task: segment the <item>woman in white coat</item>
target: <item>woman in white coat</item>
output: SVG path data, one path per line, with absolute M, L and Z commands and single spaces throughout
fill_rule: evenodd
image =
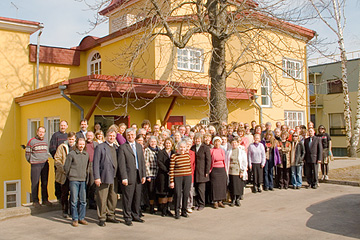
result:
M 231 148 L 227 151 L 226 156 L 226 164 L 229 182 L 228 188 L 230 193 L 231 199 L 232 200 L 230 206 L 240 206 L 240 199 L 242 199 L 244 191 L 245 183 L 247 179 L 247 170 L 248 166 L 247 161 L 247 156 L 245 147 L 239 144 L 236 137 L 231 142 Z

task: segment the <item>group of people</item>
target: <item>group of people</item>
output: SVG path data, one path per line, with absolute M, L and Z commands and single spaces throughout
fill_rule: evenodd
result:
M 158 212 L 161 216 L 188 217 L 190 212 L 203 210 L 206 204 L 211 204 L 215 209 L 224 207 L 228 201 L 230 206 L 240 206 L 246 184 L 253 183 L 253 193 L 271 190 L 275 188 L 288 189 L 291 184 L 294 189 L 300 189 L 302 185 L 302 171 L 304 171 L 309 187 L 318 188 L 318 164 L 321 163 L 322 179 L 328 179 L 328 169 L 329 159 L 332 155 L 331 148 L 331 138 L 321 124 L 316 135 L 313 123 L 309 122 L 307 127 L 302 125 L 291 129 L 277 121 L 275 129 L 269 123 L 257 125 L 254 120 L 250 124 L 241 122 L 223 123 L 218 126 L 198 124 L 192 127 L 189 125 L 173 126 L 170 130 L 156 124 L 151 128 L 150 121 L 144 119 L 140 128 L 134 123 L 129 128 L 124 124 L 109 126 L 104 137 L 100 124 L 95 124 L 93 132 L 88 130 L 88 123 L 85 119 L 80 122 L 80 132 L 66 132 L 69 124 L 65 121 L 60 121 L 60 130 L 52 135 L 49 146 L 44 139 L 45 127 L 38 127 L 37 136 L 29 141 L 26 148 L 26 158 L 31 164 L 32 198 L 34 207 L 41 207 L 38 196 L 39 182 L 41 178 L 42 205 L 52 205 L 48 200 L 47 185 L 49 170 L 48 158 L 50 154 L 54 160 L 55 172 L 55 194 L 61 204 L 64 217 L 72 216 L 72 226 L 89 223 L 85 220 L 87 201 L 90 209 L 96 209 L 99 221 L 98 225 L 104 227 L 106 222 L 117 223 L 121 222 L 114 216 L 119 194 L 121 195 L 125 225 L 131 226 L 133 221 L 144 223 L 143 212 L 148 210 L 152 214 Z M 174 215 L 171 211 L 174 204 Z

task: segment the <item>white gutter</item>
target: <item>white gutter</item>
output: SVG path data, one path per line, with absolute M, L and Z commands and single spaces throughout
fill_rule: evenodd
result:
M 36 89 L 40 88 L 39 87 L 39 62 L 40 46 L 40 37 L 42 33 L 44 26 L 41 22 L 38 26 L 40 30 L 38 34 L 37 41 L 37 48 L 36 65 Z

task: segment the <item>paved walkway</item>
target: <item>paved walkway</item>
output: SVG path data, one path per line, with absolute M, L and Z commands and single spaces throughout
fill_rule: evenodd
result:
M 331 170 L 331 169 L 335 169 L 348 167 L 353 166 L 360 165 L 360 158 L 349 159 L 347 158 L 335 158 L 335 160 L 330 162 L 330 172 Z
M 285 239 L 360 239 L 360 187 L 343 186 L 331 184 L 322 184 L 317 190 L 311 189 L 291 190 L 279 190 L 253 194 L 247 193 L 241 207 L 227 207 L 223 209 L 206 208 L 201 212 L 193 212 L 187 220 L 183 218 L 176 220 L 172 218 L 150 215 L 145 216 L 146 223 L 134 223 L 133 227 L 128 227 L 123 224 L 109 224 L 104 228 L 97 226 L 96 214 L 95 210 L 88 210 L 86 219 L 91 223 L 87 226 L 80 226 L 75 228 L 70 225 L 71 220 L 62 218 L 59 211 L 55 211 L 32 216 L 28 216 L 9 219 L 0 222 L 0 239 L 88 239 L 144 239 L 148 240 L 157 239 L 227 239 L 274 239 L 278 240 Z

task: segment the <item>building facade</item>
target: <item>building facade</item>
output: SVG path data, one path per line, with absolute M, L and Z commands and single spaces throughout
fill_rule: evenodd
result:
M 40 46 L 38 59 L 36 45 L 29 44 L 29 35 L 40 29 L 38 23 L 27 23 L 34 30 L 25 32 L 0 26 L 0 39 L 12 46 L 6 48 L 0 45 L 1 51 L 9 51 L 6 56 L 20 57 L 21 61 L 8 59 L 0 64 L 10 69 L 8 75 L 1 76 L 1 91 L 8 93 L 7 99 L 3 99 L 0 137 L 2 152 L 0 160 L 6 167 L 0 170 L 0 181 L 4 183 L 0 188 L 0 192 L 4 192 L 4 199 L 0 199 L 0 208 L 14 207 L 30 201 L 30 166 L 26 161 L 20 145 L 24 145 L 34 136 L 38 126 L 45 126 L 47 140 L 58 130 L 60 121 L 64 119 L 69 123 L 69 131 L 78 131 L 80 119 L 85 118 L 89 120 L 89 130 L 93 130 L 95 122 L 101 123 L 104 130 L 113 123 L 139 123 L 148 118 L 152 124 L 162 124 L 170 128 L 172 124 L 197 124 L 200 120 L 209 116 L 209 64 L 212 50 L 209 35 L 199 34 L 192 36 L 185 48 L 176 48 L 169 39 L 161 35 L 149 39 L 147 34 L 149 22 L 139 9 L 142 1 L 126 1 L 114 0 L 101 13 L 109 18 L 109 35 L 100 38 L 92 36 L 84 37 L 78 46 L 71 48 L 63 48 Z M 250 38 L 241 40 L 250 47 L 252 41 L 259 43 L 256 55 L 239 44 L 239 38 L 235 37 L 228 41 L 226 59 L 228 63 L 244 63 L 242 68 L 238 68 L 228 76 L 226 93 L 229 112 L 228 121 L 249 122 L 253 120 L 267 122 L 283 121 L 291 127 L 305 123 L 308 118 L 307 100 L 306 43 L 314 36 L 315 32 L 292 24 L 270 19 L 265 23 L 272 26 Z M 54 175 L 50 169 L 49 185 L 50 199 L 54 199 L 53 189 Z M 179 28 L 184 21 L 178 18 L 168 22 L 173 29 Z M 36 63 L 39 59 L 39 88 L 36 88 Z M 21 43 L 6 40 L 5 36 L 16 38 L 22 37 Z M 158 32 L 160 27 L 157 25 L 151 29 L 151 33 Z M 8 25 L 17 20 L 4 19 Z M 53 160 L 49 158 L 50 168 L 53 169 Z M 17 202 L 12 201 L 15 196 Z
M 347 156 L 347 148 L 344 115 L 344 100 L 341 76 L 341 62 L 331 62 L 333 63 L 328 63 L 311 66 L 309 68 L 310 93 L 311 105 L 311 119 L 317 127 L 320 123 L 325 126 L 332 139 L 333 151 L 334 156 Z M 352 110 L 352 122 L 355 123 L 355 118 L 357 106 L 357 96 L 360 73 L 360 58 L 348 60 L 347 66 L 349 89 L 350 106 Z

